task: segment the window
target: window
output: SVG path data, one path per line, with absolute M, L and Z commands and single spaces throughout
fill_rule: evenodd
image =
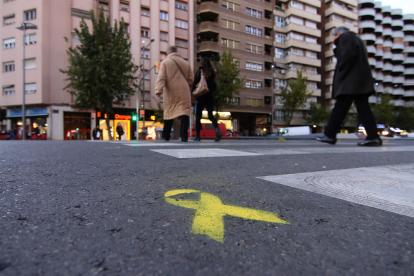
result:
M 337 61 L 336 57 L 330 57 L 330 63 L 336 63 Z
M 275 48 L 275 56 L 276 58 L 281 59 L 285 58 L 286 54 L 286 51 L 283 49 L 279 48 Z
M 287 80 L 280 79 L 276 79 L 275 82 L 276 88 L 281 89 L 287 86 Z
M 163 20 L 168 21 L 168 14 L 169 13 L 162 11 L 160 13 L 160 19 Z
M 3 96 L 8 96 L 15 95 L 15 89 L 14 85 L 10 85 L 8 86 L 3 86 Z
M 317 59 L 317 53 L 312 51 L 306 51 L 306 56 L 310 58 Z
M 165 32 L 161 32 L 160 35 L 160 40 L 163 41 L 168 41 L 168 33 Z
M 175 4 L 175 8 L 181 9 L 184 10 L 188 10 L 188 8 L 187 3 L 179 1 L 176 1 Z
M 253 80 L 246 80 L 246 88 L 258 89 L 262 89 L 262 83 L 261 81 Z
M 278 105 L 284 105 L 284 101 L 283 103 L 282 98 L 281 96 L 276 96 L 275 100 L 275 104 Z
M 240 48 L 239 47 L 240 42 L 224 38 L 222 38 L 221 42 L 223 46 L 230 48 L 236 49 Z
M 125 33 L 129 33 L 129 24 L 125 23 L 124 24 L 124 31 Z
M 99 10 L 108 11 L 109 11 L 109 5 L 106 3 L 104 3 L 100 2 L 99 5 Z
M 275 33 L 275 41 L 279 43 L 285 43 L 286 37 L 286 35 L 281 33 Z
M 25 44 L 28 45 L 32 45 L 37 43 L 37 38 L 36 34 L 28 34 L 26 37 Z
M 4 63 L 3 64 L 3 72 L 10 72 L 15 71 L 15 63 L 13 62 L 6 62 Z
M 175 45 L 178 47 L 188 48 L 188 41 L 186 40 L 176 38 L 175 41 Z
M 141 101 L 149 101 L 150 99 L 150 92 L 146 91 L 145 93 L 141 93 Z M 149 74 L 148 75 L 149 77 Z
M 306 42 L 315 43 L 316 45 L 317 42 L 317 38 L 313 38 L 313 37 L 306 36 Z
M 237 22 L 231 21 L 232 20 L 222 19 L 222 27 L 235 30 L 239 30 L 239 25 L 241 25 Z
M 286 18 L 278 16 L 275 16 L 275 25 L 278 27 L 285 27 Z
M 161 63 L 167 56 L 167 53 L 165 52 L 160 52 L 160 54 L 159 59 Z
M 141 35 L 142 37 L 146 37 L 149 38 L 150 36 L 150 30 L 147 28 L 141 28 Z
M 305 25 L 310 28 L 317 29 L 317 23 L 312 21 L 306 20 L 306 24 Z
M 188 22 L 182 20 L 176 19 L 175 20 L 175 27 L 186 29 L 188 29 Z
M 123 11 L 129 12 L 129 2 L 121 2 L 120 5 L 120 10 Z
M 36 88 L 36 83 L 28 83 L 30 84 L 25 84 L 25 93 L 27 94 L 31 94 L 36 93 L 37 89 Z
M 149 49 L 145 49 L 143 52 L 143 57 L 146 58 L 150 58 L 150 50 Z
M 303 10 L 303 4 L 299 2 L 294 1 L 290 1 L 289 5 L 292 7 Z
M 241 67 L 240 66 L 240 60 L 238 59 L 233 59 L 233 63 L 236 64 L 237 68 Z
M 16 0 L 4 0 L 4 3 L 15 1 Z
M 3 40 L 3 49 L 6 49 L 15 48 L 15 38 L 9 38 L 11 39 L 7 39 Z
M 302 49 L 291 47 L 293 48 L 290 48 L 289 52 L 291 55 L 295 55 L 302 56 L 304 55 L 304 53 Z
M 333 15 L 332 16 L 331 14 L 330 21 L 334 21 L 343 22 L 343 17 L 335 14 Z
M 224 1 L 221 5 L 221 7 L 232 11 L 236 11 L 236 9 L 237 5 L 235 3 L 228 1 Z
M 284 119 L 284 111 L 282 110 L 276 110 L 276 120 L 279 121 L 283 121 Z M 277 102 L 276 104 L 278 104 Z M 283 105 L 282 103 L 281 105 Z
M 255 27 L 253 27 L 246 25 L 246 33 L 259 36 L 262 36 L 262 30 Z
M 294 39 L 301 40 L 303 41 L 304 40 L 304 36 L 300 34 L 292 32 L 290 32 L 290 34 L 289 32 L 287 36 L 289 40 L 290 38 Z
M 229 106 L 230 105 L 240 105 L 240 97 L 235 97 L 231 99 L 228 101 Z
M 24 12 L 25 18 L 25 20 L 32 20 L 36 19 L 36 9 L 31 10 L 27 11 Z
M 303 19 L 298 17 L 292 16 L 288 18 L 288 21 L 295 24 L 303 25 L 304 21 Z
M 317 83 L 315 82 L 307 82 L 307 88 L 312 89 L 317 89 Z
M 260 45 L 256 45 L 248 43 L 246 43 L 246 51 L 249 52 L 255 53 L 258 54 L 262 54 L 263 50 L 263 47 Z
M 3 24 L 4 26 L 11 25 L 15 24 L 15 15 L 11 15 L 11 16 L 4 17 L 3 20 Z
M 312 14 L 317 14 L 317 8 L 307 5 L 306 4 L 306 8 L 305 8 L 307 12 L 314 13 Z
M 262 12 L 260 11 L 254 10 L 256 9 L 246 8 L 246 15 L 258 18 L 262 18 Z
M 25 62 L 25 69 L 32 69 L 36 68 L 36 59 L 34 58 L 30 59 L 26 59 Z
M 246 106 L 261 107 L 263 106 L 263 99 L 251 98 L 246 98 Z
M 307 73 L 310 74 L 317 74 L 317 68 L 315 67 L 307 67 L 306 70 Z M 333 72 L 332 70 L 331 72 Z
M 150 9 L 145 7 L 141 7 L 141 15 L 146 16 L 150 16 Z

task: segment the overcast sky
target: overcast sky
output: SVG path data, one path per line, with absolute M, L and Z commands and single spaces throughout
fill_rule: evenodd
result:
M 383 0 L 379 1 L 382 2 L 382 6 L 391 6 L 392 10 L 393 9 L 401 8 L 403 10 L 403 14 L 405 14 L 409 13 L 414 14 L 414 1 L 412 0 Z

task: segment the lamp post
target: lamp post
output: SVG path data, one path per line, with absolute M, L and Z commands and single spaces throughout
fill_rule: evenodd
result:
M 274 65 L 270 66 L 272 67 L 272 107 L 271 124 L 271 133 L 275 132 L 274 131 L 274 86 L 275 88 L 274 81 L 274 70 L 275 66 Z
M 142 67 L 143 75 L 142 73 L 143 83 L 143 107 L 145 113 L 145 75 L 146 77 L 145 70 L 145 59 L 144 57 L 145 51 L 151 44 L 151 43 L 155 41 L 155 39 L 153 38 L 151 38 L 150 42 L 146 47 L 145 45 L 145 41 L 142 41 L 143 46 L 142 47 Z M 144 113 L 143 120 L 143 132 L 145 129 L 145 115 Z M 138 122 L 137 124 L 137 136 L 138 134 Z
M 23 31 L 23 69 L 22 67 L 23 75 L 23 86 L 22 90 L 23 94 L 22 111 L 22 122 L 23 126 L 22 131 L 22 140 L 25 140 L 26 133 L 25 126 L 26 128 L 25 107 L 25 60 L 26 54 L 25 50 L 26 46 L 26 30 L 31 29 L 37 29 L 37 25 L 35 25 L 26 21 L 25 21 L 20 25 L 22 26 L 16 27 L 16 28 Z

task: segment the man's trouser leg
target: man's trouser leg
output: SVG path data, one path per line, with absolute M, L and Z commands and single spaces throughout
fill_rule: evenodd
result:
M 378 131 L 374 116 L 373 115 L 372 111 L 369 105 L 368 95 L 363 95 L 355 97 L 355 103 L 359 116 L 367 134 L 366 140 L 372 140 L 378 138 Z
M 181 121 L 180 132 L 180 136 L 182 140 L 188 140 L 188 136 L 189 120 L 189 116 L 183 115 L 184 116 L 180 116 Z
M 340 129 L 341 125 L 347 114 L 355 98 L 351 95 L 341 95 L 336 98 L 336 102 L 329 119 L 329 121 L 325 129 L 324 133 L 327 137 L 332 138 L 336 138 L 336 136 Z
M 162 136 L 165 140 L 169 140 L 170 138 L 171 129 L 173 122 L 173 120 L 165 120 L 164 122 L 164 126 Z

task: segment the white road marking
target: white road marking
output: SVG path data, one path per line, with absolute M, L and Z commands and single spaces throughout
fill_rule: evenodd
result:
M 232 150 L 221 149 L 215 148 L 201 149 L 168 149 L 152 150 L 152 151 L 171 156 L 178 158 L 195 158 L 216 157 L 220 157 L 243 156 L 257 156 L 262 154 Z
M 400 165 L 376 167 L 370 167 L 305 173 L 281 175 L 264 176 L 258 178 L 275 183 L 292 187 L 308 191 L 367 206 L 411 217 L 414 217 L 414 164 L 407 164 L 405 165 Z

